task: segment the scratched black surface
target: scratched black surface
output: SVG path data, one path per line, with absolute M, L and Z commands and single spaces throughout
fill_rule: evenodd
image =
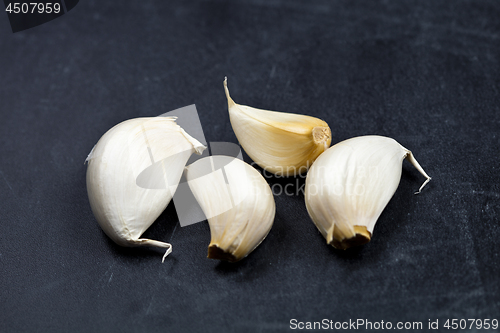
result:
M 365 319 L 373 321 L 419 321 L 475 318 L 500 318 L 499 196 L 500 62 L 500 3 L 496 1 L 347 1 L 250 0 L 244 1 L 82 1 L 68 14 L 36 28 L 12 34 L 6 14 L 0 16 L 0 332 L 269 332 L 290 330 L 290 318 L 302 321 Z M 420 196 L 412 195 L 424 179 L 405 161 L 399 188 L 378 221 L 372 242 L 361 248 L 343 252 L 329 248 L 308 217 L 301 195 L 291 197 L 276 195 L 277 217 L 268 238 L 246 260 L 232 265 L 206 259 L 209 231 L 206 222 L 180 228 L 175 210 L 171 205 L 145 235 L 174 244 L 174 252 L 162 265 L 160 251 L 153 249 L 123 249 L 107 239 L 92 216 L 86 192 L 84 159 L 102 134 L 112 126 L 128 118 L 157 115 L 193 103 L 197 106 L 207 141 L 237 142 L 230 126 L 222 83 L 226 75 L 235 101 L 262 108 L 315 115 L 330 123 L 334 142 L 369 133 L 393 137 L 412 152 L 433 179 Z M 286 180 L 270 178 L 269 184 L 284 184 Z M 304 181 L 290 179 L 298 190 Z

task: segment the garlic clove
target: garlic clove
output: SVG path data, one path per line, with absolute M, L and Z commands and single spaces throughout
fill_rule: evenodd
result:
M 184 167 L 192 153 L 201 154 L 205 147 L 175 123 L 175 117 L 132 118 L 115 126 L 104 134 L 87 157 L 88 164 L 87 173 L 87 189 L 91 208 L 101 228 L 116 244 L 123 246 L 150 246 L 168 249 L 163 259 L 171 252 L 171 244 L 149 239 L 139 238 L 143 233 L 159 216 L 164 210 L 172 198 L 182 175 Z
M 331 131 L 326 122 L 314 117 L 289 113 L 262 110 L 237 104 L 231 98 L 228 90 L 226 77 L 224 84 L 227 99 L 231 125 L 239 142 L 245 151 L 260 167 L 274 174 L 287 176 L 305 173 L 317 157 L 329 147 L 331 142 Z
M 275 213 L 275 204 L 273 195 L 269 186 L 262 175 L 248 164 L 238 159 L 227 156 L 212 156 L 201 159 L 186 167 L 185 175 L 190 188 L 208 220 L 211 232 L 211 242 L 208 249 L 208 258 L 224 260 L 232 262 L 239 261 L 250 253 L 262 242 L 269 232 L 273 224 Z
M 370 241 L 374 227 L 380 215 L 397 189 L 402 174 L 402 161 L 406 158 L 427 179 L 416 193 L 420 193 L 422 189 L 431 179 L 418 163 L 411 152 L 393 139 L 380 136 L 362 136 L 346 140 L 331 147 L 320 156 L 309 170 L 306 180 L 305 193 L 306 207 L 311 218 L 328 243 L 338 249 L 346 249 L 350 247 L 364 244 Z

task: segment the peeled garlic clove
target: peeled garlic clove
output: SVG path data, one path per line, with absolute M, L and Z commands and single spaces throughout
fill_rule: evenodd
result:
M 118 124 L 103 135 L 87 158 L 88 163 L 87 174 L 87 190 L 92 211 L 104 232 L 117 244 L 123 246 L 150 246 L 168 249 L 163 259 L 171 252 L 171 244 L 154 240 L 139 238 L 143 233 L 159 216 L 170 202 L 180 180 L 185 164 L 194 151 L 199 154 L 206 148 L 175 123 L 175 117 L 156 117 L 131 119 Z
M 214 156 L 201 159 L 186 167 L 186 179 L 191 190 L 209 222 L 211 233 L 211 242 L 208 249 L 208 258 L 225 260 L 232 262 L 238 261 L 245 257 L 257 247 L 267 235 L 273 224 L 275 213 L 275 204 L 273 195 L 269 186 L 261 174 L 252 167 L 239 159 L 226 156 Z
M 326 122 L 314 117 L 296 114 L 262 110 L 237 104 L 231 99 L 227 86 L 227 77 L 224 82 L 224 86 L 227 98 L 231 124 L 238 140 L 245 151 L 260 167 L 274 174 L 288 176 L 303 173 L 311 166 L 315 159 L 329 147 L 331 142 L 331 131 Z
M 385 207 L 397 189 L 402 174 L 402 162 L 405 158 L 427 179 L 420 188 L 418 194 L 431 179 L 414 158 L 412 153 L 393 139 L 380 136 L 362 136 L 346 140 L 331 147 L 318 158 L 309 171 L 306 179 L 305 194 L 306 207 L 311 218 L 329 244 L 339 249 L 344 249 L 369 242 L 376 222 Z

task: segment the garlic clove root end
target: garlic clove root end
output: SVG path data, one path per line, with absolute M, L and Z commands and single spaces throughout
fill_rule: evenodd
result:
M 359 246 L 363 245 L 367 243 L 371 240 L 371 233 L 367 230 L 366 226 L 361 226 L 355 225 L 357 226 L 353 226 L 354 232 L 354 236 L 347 238 L 334 230 L 331 240 L 327 243 L 337 249 L 345 250 L 352 247 Z
M 210 244 L 208 248 L 208 253 L 207 258 L 211 259 L 228 261 L 229 262 L 236 262 L 242 259 L 243 258 L 238 258 L 230 252 L 226 252 L 223 248 L 222 250 L 218 245 L 214 244 Z

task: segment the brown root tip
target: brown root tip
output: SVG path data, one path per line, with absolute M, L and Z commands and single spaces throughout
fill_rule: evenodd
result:
M 323 147 L 323 151 L 327 150 L 330 145 L 331 141 L 331 132 L 330 128 L 328 126 L 324 127 L 314 127 L 312 131 L 312 133 L 313 139 L 316 145 L 322 145 Z
M 334 248 L 345 250 L 351 247 L 363 245 L 367 243 L 371 240 L 371 233 L 367 230 L 365 226 L 354 226 L 355 236 L 347 239 L 345 238 L 340 241 L 334 237 L 330 243 Z
M 314 127 L 312 131 L 313 139 L 316 143 L 322 143 L 327 140 L 331 137 L 331 132 L 329 127 Z
M 216 245 L 210 245 L 208 248 L 208 255 L 207 257 L 211 259 L 222 260 L 230 262 L 237 262 L 239 259 L 236 258 L 233 254 L 226 252 L 220 248 Z

